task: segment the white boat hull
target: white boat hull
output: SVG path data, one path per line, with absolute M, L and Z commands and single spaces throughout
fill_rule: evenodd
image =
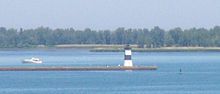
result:
M 27 63 L 40 64 L 44 62 L 41 61 L 37 61 L 27 60 L 23 60 L 22 63 Z

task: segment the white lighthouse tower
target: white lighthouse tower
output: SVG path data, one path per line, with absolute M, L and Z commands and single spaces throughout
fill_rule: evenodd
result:
M 130 45 L 126 45 L 124 49 L 125 50 L 124 59 L 124 66 L 127 67 L 132 67 L 133 65 L 131 57 L 132 54 L 131 49 L 129 46 Z

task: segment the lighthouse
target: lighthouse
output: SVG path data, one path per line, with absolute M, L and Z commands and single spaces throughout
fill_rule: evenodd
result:
M 131 57 L 132 54 L 131 49 L 129 45 L 126 45 L 124 49 L 125 53 L 124 51 L 124 67 L 132 67 L 133 65 Z

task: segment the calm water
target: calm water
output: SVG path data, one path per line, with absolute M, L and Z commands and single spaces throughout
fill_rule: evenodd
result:
M 67 71 L 60 72 L 56 71 L 34 71 L 28 72 L 24 71 L 18 72 L 0 72 L 0 94 L 220 94 L 220 53 L 216 52 L 170 52 L 172 53 L 164 52 L 154 52 L 150 53 L 133 53 L 133 60 L 134 64 L 139 65 L 156 65 L 160 68 L 156 71 L 113 71 L 109 72 L 101 71 L 92 71 L 88 72 L 82 71 L 81 72 Z M 54 49 L 50 50 L 23 50 L 0 51 L 0 66 L 90 66 L 103 65 L 116 66 L 123 63 L 123 53 L 121 52 L 117 53 L 113 52 L 103 52 L 99 53 L 94 52 L 90 52 L 86 50 L 74 49 Z M 31 57 L 39 57 L 43 59 L 44 63 L 39 65 L 27 64 L 22 64 L 21 61 L 26 58 L 30 58 Z M 180 75 L 179 71 L 180 67 L 182 69 L 182 73 Z

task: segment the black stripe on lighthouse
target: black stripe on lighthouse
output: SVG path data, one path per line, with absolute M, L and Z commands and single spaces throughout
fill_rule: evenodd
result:
M 131 55 L 125 55 L 124 58 L 124 60 L 131 60 Z

